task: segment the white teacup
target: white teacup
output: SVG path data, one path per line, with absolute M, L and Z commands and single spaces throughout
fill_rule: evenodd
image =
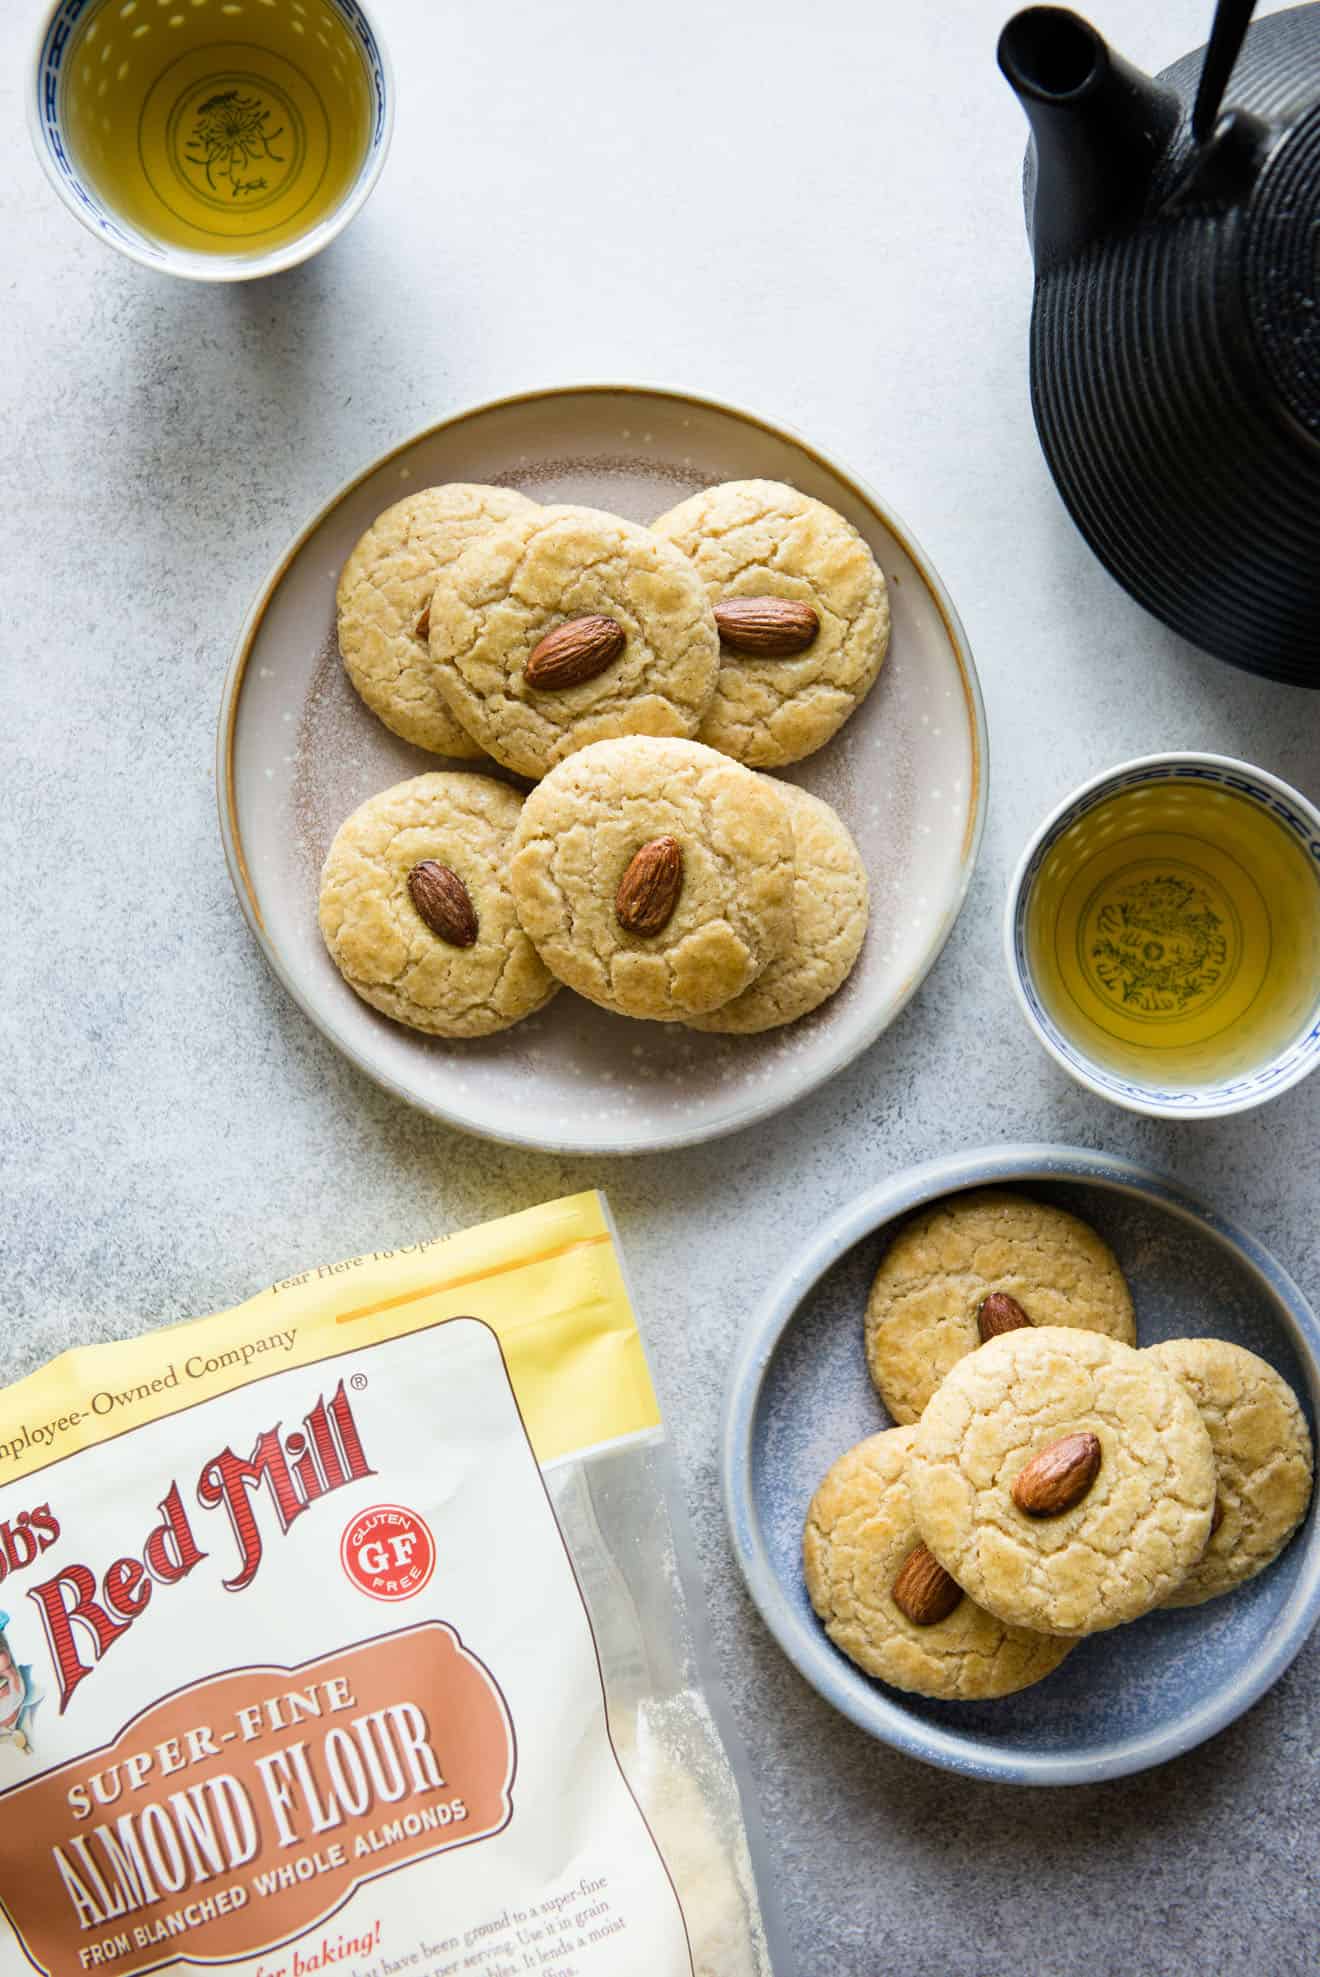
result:
M 165 273 L 213 283 L 247 280 L 292 267 L 316 253 L 338 235 L 364 204 L 380 175 L 392 133 L 394 93 L 388 55 L 360 0 L 54 0 L 37 32 L 29 127 L 39 160 L 61 200 L 91 232 L 135 261 Z M 348 159 L 334 144 L 334 94 L 349 74 L 359 134 Z M 104 163 L 111 153 L 139 161 L 141 172 L 117 198 Z M 295 56 L 306 47 L 303 61 L 283 61 L 285 89 L 269 66 L 271 38 L 283 25 Z M 208 201 L 211 225 L 194 223 Z M 306 185 L 307 225 L 298 225 Z M 333 186 L 329 205 L 321 191 L 328 178 Z

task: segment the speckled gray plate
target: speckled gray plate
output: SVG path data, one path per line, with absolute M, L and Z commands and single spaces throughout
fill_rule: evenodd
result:
M 472 409 L 410 439 L 340 492 L 305 529 L 264 586 L 240 635 L 223 696 L 217 784 L 226 855 L 242 907 L 277 976 L 323 1032 L 372 1078 L 412 1103 L 463 1128 L 504 1141 L 569 1152 L 631 1152 L 684 1145 L 743 1127 L 792 1102 L 844 1067 L 892 1021 L 936 959 L 962 903 L 977 853 L 985 803 L 985 729 L 979 689 L 964 635 L 937 576 L 895 517 L 857 482 L 799 439 L 742 411 L 680 393 L 628 386 L 583 386 L 531 394 Z M 563 991 L 543 1013 L 492 1039 L 448 1044 L 392 1024 L 349 991 L 324 952 L 315 920 L 319 870 L 337 825 L 366 797 L 439 761 L 393 737 L 360 703 L 344 676 L 335 645 L 334 598 L 338 571 L 358 536 L 381 510 L 410 490 L 455 478 L 514 486 L 536 499 L 584 501 L 645 522 L 703 484 L 755 476 L 783 479 L 835 506 L 861 529 L 891 582 L 892 648 L 874 691 L 836 739 L 791 775 L 838 807 L 861 845 L 874 895 L 871 933 L 850 982 L 822 1011 L 781 1032 L 741 1040 L 619 1019 Z
M 1167 1611 L 1083 1641 L 1044 1683 L 1002 1700 L 961 1704 L 926 1701 L 869 1679 L 832 1646 L 810 1607 L 801 1572 L 801 1535 L 808 1503 L 824 1471 L 848 1446 L 891 1423 L 868 1379 L 863 1350 L 863 1310 L 888 1230 L 898 1218 L 941 1196 L 984 1184 L 1011 1185 L 1078 1213 L 1111 1243 L 1133 1289 L 1140 1346 L 1175 1336 L 1218 1335 L 1260 1353 L 1294 1385 L 1314 1430 L 1320 1403 L 1320 1322 L 1288 1275 L 1261 1245 L 1162 1177 L 1118 1158 L 1063 1147 L 1011 1145 L 934 1161 L 889 1180 L 838 1214 L 770 1291 L 747 1331 L 730 1386 L 723 1440 L 724 1491 L 734 1547 L 753 1598 L 785 1652 L 819 1693 L 872 1735 L 929 1762 L 974 1776 L 1035 1785 L 1093 1782 L 1160 1764 L 1212 1736 L 1262 1695 L 1294 1658 L 1320 1614 L 1320 1524 L 1314 1504 L 1301 1532 L 1276 1563 L 1233 1594 L 1194 1608 Z

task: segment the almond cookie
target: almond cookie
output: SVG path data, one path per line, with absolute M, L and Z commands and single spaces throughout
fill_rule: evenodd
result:
M 1017 1304 L 1016 1322 L 1075 1326 L 1135 1344 L 1135 1322 L 1130 1294 L 1114 1255 L 1093 1229 L 1066 1211 L 1007 1191 L 980 1190 L 949 1197 L 907 1221 L 890 1244 L 871 1288 L 865 1319 L 866 1350 L 870 1375 L 892 1417 L 901 1424 L 918 1420 L 931 1396 L 955 1364 L 1003 1324 L 981 1308 L 992 1295 Z
M 775 785 L 788 811 L 794 842 L 793 934 L 784 952 L 767 966 L 747 990 L 710 1014 L 692 1019 L 691 1028 L 749 1035 L 794 1021 L 812 1011 L 837 991 L 852 969 L 867 931 L 869 887 L 860 855 L 848 829 L 829 805 L 798 787 L 783 783 Z
M 1248 1350 L 1216 1338 L 1175 1339 L 1148 1348 L 1146 1354 L 1179 1382 L 1194 1399 L 1210 1437 L 1217 1469 L 1217 1499 L 1213 1529 L 1203 1556 L 1164 1604 L 1178 1607 L 1196 1604 L 1232 1590 L 1265 1568 L 1284 1548 L 1306 1513 L 1312 1489 L 1312 1442 L 1306 1422 L 1293 1389 L 1269 1364 Z
M 368 800 L 349 817 L 333 840 L 322 874 L 319 923 L 331 957 L 356 993 L 381 1012 L 410 1027 L 452 1038 L 472 1038 L 502 1030 L 543 1006 L 559 987 L 517 922 L 508 873 L 512 836 L 523 802 L 518 792 L 489 776 L 435 772 L 401 783 Z
M 561 504 L 518 515 L 477 541 L 440 575 L 430 606 L 429 634 L 436 684 L 455 717 L 494 758 L 528 778 L 538 778 L 576 749 L 603 738 L 627 735 L 694 736 L 714 690 L 720 648 L 714 618 L 701 584 L 687 561 L 648 530 L 600 511 Z
M 466 759 L 479 757 L 482 751 L 453 716 L 436 686 L 427 637 L 429 604 L 439 570 L 455 559 L 474 538 L 494 524 L 536 509 L 536 504 L 508 489 L 456 482 L 422 490 L 394 504 L 362 535 L 343 568 L 337 591 L 338 639 L 345 668 L 358 694 L 387 727 L 407 741 L 435 753 Z
M 663 1021 L 683 1020 L 726 1002 L 743 991 L 785 947 L 792 934 L 793 849 L 791 825 L 778 786 L 694 741 L 630 737 L 596 743 L 569 756 L 528 796 L 516 831 L 512 869 L 513 895 L 522 924 L 552 972 L 589 999 L 621 1014 Z
M 1048 1675 L 1070 1652 L 1070 1641 L 1007 1625 L 968 1598 L 925 1552 L 913 1515 L 907 1479 L 907 1466 L 914 1430 L 905 1427 L 877 1433 L 839 1457 L 817 1489 L 807 1515 L 803 1544 L 804 1573 L 811 1602 L 833 1643 L 866 1672 L 898 1688 L 933 1697 L 964 1700 L 1002 1696 L 1023 1689 Z
M 1188 1392 L 1146 1354 L 1098 1333 L 1060 1326 L 1007 1331 L 959 1362 L 933 1397 L 914 1431 L 908 1474 L 917 1526 L 932 1554 L 978 1603 L 1011 1624 L 1071 1637 L 1103 1630 L 1136 1618 L 1169 1598 L 1198 1560 L 1209 1535 L 1217 1487 L 1210 1437 Z
M 780 482 L 753 480 L 722 484 L 693 495 L 651 525 L 691 560 L 717 613 L 723 636 L 719 677 L 713 701 L 699 732 L 699 739 L 756 768 L 792 763 L 822 746 L 854 711 L 874 682 L 886 654 L 891 627 L 886 581 L 858 531 L 832 508 Z

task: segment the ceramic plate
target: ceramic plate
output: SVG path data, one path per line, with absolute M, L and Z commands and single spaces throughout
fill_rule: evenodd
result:
M 323 1033 L 380 1084 L 434 1115 L 494 1139 L 564 1152 L 630 1152 L 678 1146 L 735 1130 L 784 1107 L 844 1067 L 892 1021 L 938 956 L 964 897 L 978 846 L 985 801 L 985 729 L 979 689 L 964 633 L 936 575 L 897 519 L 855 480 L 799 439 L 735 408 L 653 388 L 565 387 L 501 401 L 459 415 L 410 439 L 340 492 L 304 530 L 262 589 L 240 636 L 225 688 L 219 734 L 218 788 L 226 855 L 242 907 L 275 973 Z M 315 918 L 320 867 L 338 825 L 364 798 L 440 762 L 394 737 L 356 698 L 337 656 L 334 604 L 337 575 L 355 541 L 380 511 L 411 490 L 458 478 L 512 486 L 541 501 L 581 501 L 645 522 L 707 483 L 750 476 L 783 479 L 836 507 L 861 529 L 890 581 L 893 616 L 891 651 L 875 688 L 841 734 L 789 776 L 835 804 L 858 839 L 872 883 L 872 930 L 850 982 L 822 1011 L 778 1033 L 737 1040 L 615 1017 L 564 991 L 539 1015 L 492 1039 L 452 1043 L 411 1032 L 373 1011 L 346 986 L 324 952 Z
M 888 1231 L 899 1217 L 928 1202 L 974 1185 L 1007 1184 L 1073 1211 L 1095 1226 L 1112 1246 L 1133 1290 L 1140 1346 L 1175 1336 L 1218 1335 L 1258 1352 L 1294 1385 L 1314 1431 L 1320 1404 L 1320 1322 L 1287 1274 L 1261 1245 L 1163 1178 L 1123 1160 L 1075 1149 L 1039 1146 L 990 1149 L 927 1164 L 889 1181 L 844 1209 L 774 1286 L 747 1332 L 730 1388 L 723 1442 L 724 1488 L 734 1548 L 753 1597 L 782 1648 L 819 1693 L 869 1733 L 916 1757 L 970 1775 L 1038 1785 L 1092 1782 L 1141 1770 L 1191 1749 L 1237 1717 L 1283 1673 L 1320 1615 L 1320 1525 L 1314 1505 L 1301 1532 L 1275 1563 L 1236 1592 L 1200 1606 L 1147 1615 L 1136 1623 L 1083 1640 L 1047 1680 L 1013 1697 L 962 1704 L 927 1701 L 871 1680 L 833 1647 L 811 1609 L 801 1574 L 801 1533 L 809 1500 L 826 1469 L 848 1446 L 891 1423 L 868 1379 L 863 1352 L 863 1310 Z

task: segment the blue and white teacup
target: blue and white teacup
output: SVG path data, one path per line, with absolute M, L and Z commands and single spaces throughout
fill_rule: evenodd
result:
M 1320 1064 L 1320 809 L 1268 772 L 1218 755 L 1184 752 L 1139 758 L 1091 779 L 1055 809 L 1032 835 L 1010 883 L 1004 932 L 1010 979 L 1026 1019 L 1049 1054 L 1084 1087 L 1130 1110 L 1164 1118 L 1209 1118 L 1244 1111 L 1289 1090 Z
M 58 196 L 84 227 L 131 259 L 161 272 L 207 282 L 244 281 L 290 268 L 319 252 L 345 228 L 369 197 L 383 166 L 393 131 L 394 91 L 388 53 L 360 0 L 54 0 L 38 29 L 28 107 L 30 131 L 39 160 Z M 317 186 L 317 142 L 330 158 L 332 124 L 314 63 L 288 72 L 310 96 L 302 107 L 285 91 L 244 73 L 244 50 L 260 44 L 263 25 L 282 16 L 297 23 L 310 48 L 316 35 L 339 35 L 352 73 L 357 125 L 352 158 L 327 207 L 311 193 L 307 226 L 299 228 L 296 206 L 303 187 L 284 186 L 285 204 L 296 210 L 280 222 L 278 243 L 263 246 L 260 225 L 239 240 L 222 212 L 228 194 L 259 204 L 280 199 L 280 177 L 313 160 L 306 179 Z M 161 218 L 195 167 L 207 173 L 193 190 L 216 206 L 214 249 L 207 251 L 204 230 L 195 249 L 158 235 L 125 198 L 117 202 L 94 167 L 96 145 L 135 151 Z M 160 112 L 169 143 L 162 142 L 158 184 L 149 170 L 143 127 L 148 111 L 124 78 L 203 23 L 214 22 L 219 76 L 181 75 L 172 100 Z M 225 116 L 268 117 L 279 144 L 239 150 L 216 150 L 226 132 L 197 148 L 197 114 L 216 125 Z M 71 95 L 72 67 L 92 59 L 105 63 L 105 74 L 84 85 L 105 95 L 94 116 Z M 166 64 L 146 94 L 149 106 L 174 71 Z M 238 173 L 231 163 L 250 154 L 255 168 Z M 345 70 L 333 68 L 327 93 L 332 97 Z

